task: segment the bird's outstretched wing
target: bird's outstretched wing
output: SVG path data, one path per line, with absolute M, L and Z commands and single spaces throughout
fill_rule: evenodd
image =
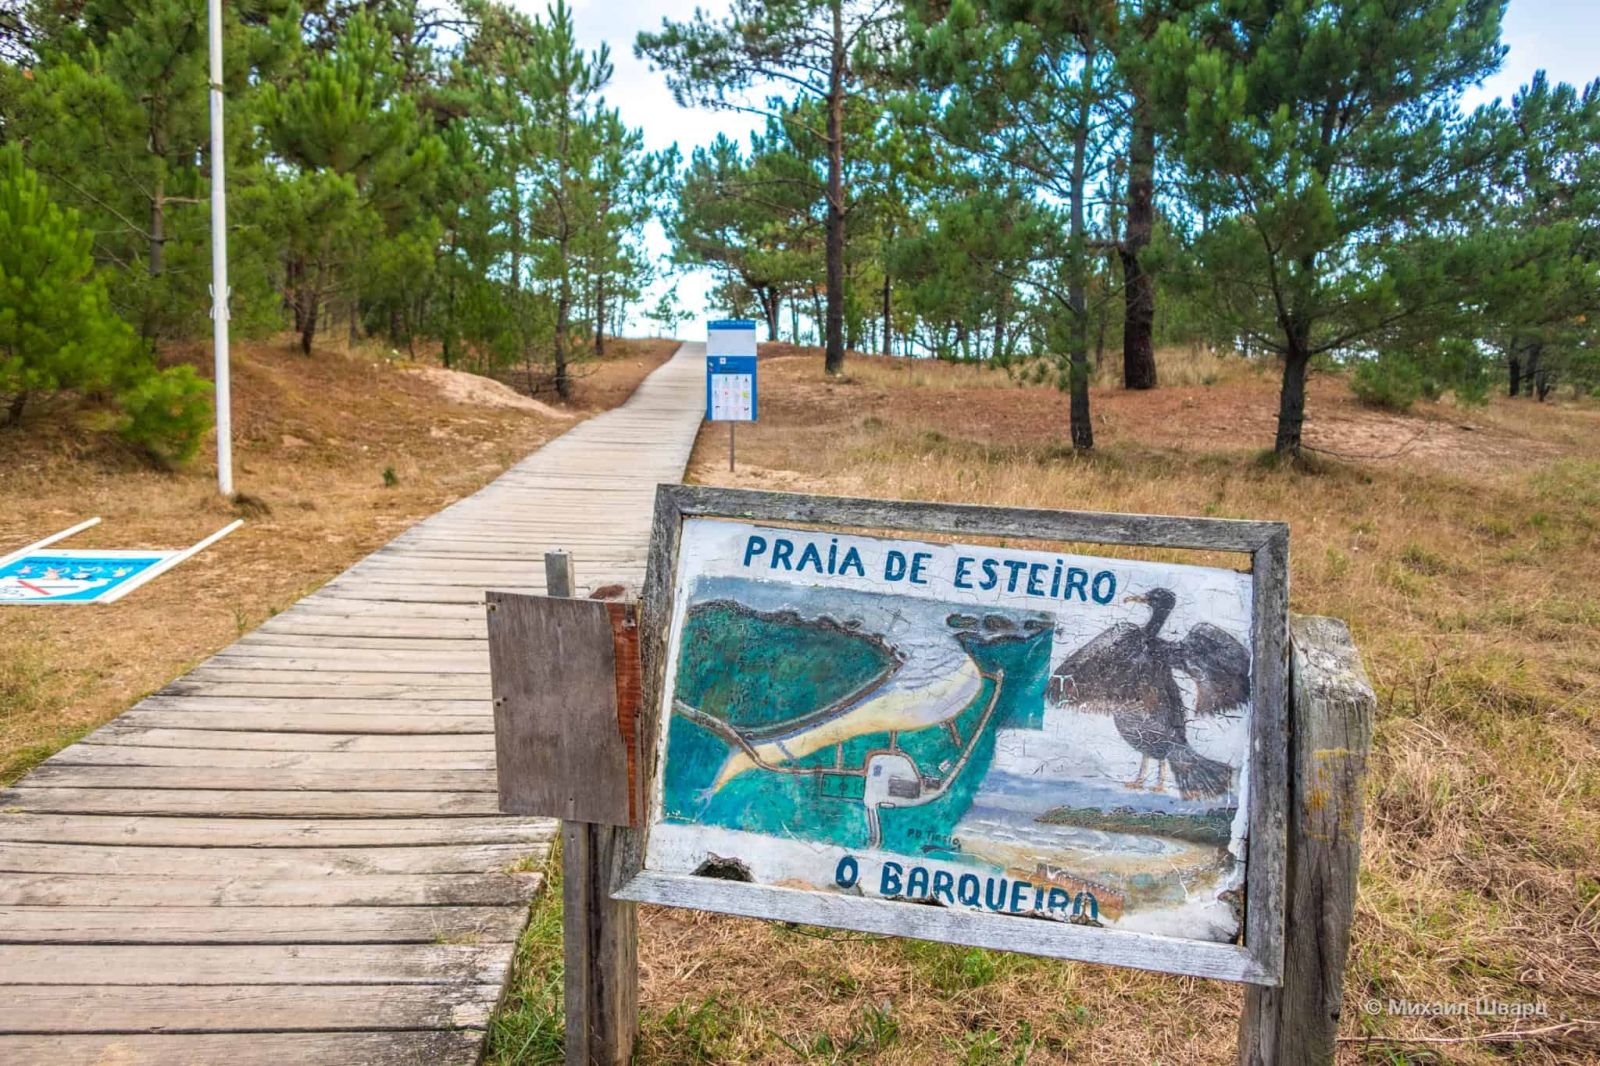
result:
M 1132 697 L 1136 684 L 1149 665 L 1143 658 L 1144 641 L 1141 628 L 1129 623 L 1119 623 L 1093 638 L 1065 659 L 1051 675 L 1046 695 L 1053 703 L 1069 705 L 1075 709 L 1103 714 L 1111 714 L 1136 702 Z
M 1248 702 L 1250 693 L 1251 660 L 1247 649 L 1232 635 L 1208 622 L 1194 625 L 1182 641 L 1172 643 L 1173 667 L 1189 675 L 1196 687 L 1195 714 L 1214 715 Z

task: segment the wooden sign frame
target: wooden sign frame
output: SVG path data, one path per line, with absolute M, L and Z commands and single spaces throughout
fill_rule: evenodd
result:
M 645 869 L 648 822 L 623 832 L 613 871 L 613 898 L 930 940 L 1268 986 L 1279 985 L 1283 972 L 1288 796 L 1288 527 L 1276 522 L 1111 514 L 824 497 L 662 484 L 657 491 L 641 628 L 642 699 L 638 733 L 638 793 L 648 808 L 654 793 L 661 711 L 667 674 L 667 644 L 683 523 L 689 518 L 722 518 L 804 529 L 809 527 L 1232 552 L 1249 555 L 1252 581 L 1252 703 L 1245 912 L 1242 944 L 1217 943 L 999 914 L 985 914 Z

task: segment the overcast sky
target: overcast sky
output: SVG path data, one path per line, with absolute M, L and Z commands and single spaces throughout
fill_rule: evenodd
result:
M 606 95 L 628 124 L 642 128 L 647 146 L 654 151 L 676 143 L 686 159 L 694 146 L 709 143 L 720 130 L 742 141 L 760 124 L 756 116 L 678 108 L 661 75 L 633 56 L 633 41 L 641 30 L 658 28 L 664 18 L 683 21 L 691 17 L 698 0 L 570 0 L 580 41 L 588 48 L 609 45 L 615 73 Z M 1553 79 L 1581 85 L 1600 76 L 1600 0 L 1511 0 L 1504 24 L 1503 39 L 1510 48 L 1502 71 L 1467 98 L 1469 107 L 1499 96 L 1508 100 L 1518 86 L 1526 83 L 1537 69 L 1545 69 Z M 698 317 L 703 315 L 711 278 L 699 272 L 675 277 L 681 306 Z M 667 243 L 659 227 L 652 227 L 648 243 L 653 254 L 666 254 Z M 726 0 L 699 0 L 697 5 L 713 13 L 727 9 Z M 543 12 L 544 0 L 513 0 L 520 8 Z M 628 331 L 636 334 L 649 328 L 636 311 Z M 696 335 L 693 319 L 678 331 L 685 336 Z

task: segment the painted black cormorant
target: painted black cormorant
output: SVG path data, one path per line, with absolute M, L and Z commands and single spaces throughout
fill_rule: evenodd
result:
M 1249 700 L 1251 663 L 1248 651 L 1236 638 L 1208 622 L 1195 625 L 1182 640 L 1164 640 L 1159 633 L 1177 602 L 1173 591 L 1157 587 L 1142 596 L 1129 596 L 1126 602 L 1146 603 L 1152 613 L 1144 627 L 1122 622 L 1101 633 L 1064 660 L 1051 675 L 1048 692 L 1050 700 L 1079 710 L 1112 715 L 1120 735 L 1142 756 L 1139 772 L 1126 786 L 1142 790 L 1150 759 L 1157 761 L 1155 791 L 1163 790 L 1165 769 L 1170 766 L 1181 794 L 1187 799 L 1213 798 L 1230 791 L 1232 767 L 1201 755 L 1189 746 L 1186 733 L 1186 707 L 1174 671 L 1186 674 L 1196 687 L 1194 714 L 1215 715 Z

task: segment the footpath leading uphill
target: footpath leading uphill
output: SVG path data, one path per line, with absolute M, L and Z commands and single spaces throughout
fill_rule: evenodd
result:
M 39 767 L 0 798 L 0 1063 L 216 1064 L 475 1063 L 556 827 L 548 821 L 501 817 L 497 812 L 484 589 L 543 592 L 543 552 L 570 550 L 582 585 L 642 582 L 655 484 L 681 479 L 703 413 L 703 345 L 685 345 L 621 407 L 582 423 L 479 491 L 425 520 L 291 608 Z

